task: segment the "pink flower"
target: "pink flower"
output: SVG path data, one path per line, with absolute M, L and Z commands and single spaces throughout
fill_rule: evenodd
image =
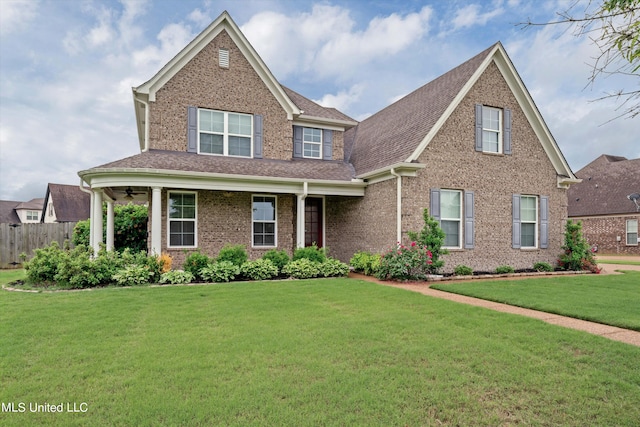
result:
M 416 246 L 416 242 L 414 241 L 415 242 L 411 242 L 411 246 L 414 247 Z

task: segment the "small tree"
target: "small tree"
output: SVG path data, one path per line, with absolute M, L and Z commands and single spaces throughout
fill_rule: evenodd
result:
M 425 208 L 423 212 L 424 226 L 422 230 L 418 233 L 409 230 L 408 234 L 409 238 L 422 246 L 426 247 L 431 253 L 431 263 L 429 266 L 429 274 L 436 274 L 444 265 L 444 261 L 440 260 L 440 256 L 448 254 L 448 250 L 442 248 L 445 238 L 445 234 L 437 220 L 429 214 L 428 209 Z
M 566 222 L 564 244 L 561 248 L 565 251 L 560 256 L 558 262 L 560 268 L 573 271 L 588 270 L 597 273 L 601 272 L 597 266 L 590 246 L 583 234 L 581 221 L 574 223 L 571 219 Z

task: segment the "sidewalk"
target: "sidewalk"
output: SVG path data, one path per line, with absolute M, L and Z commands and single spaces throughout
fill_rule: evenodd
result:
M 374 282 L 380 284 L 417 292 L 429 296 L 503 312 L 535 318 L 551 324 L 586 332 L 640 347 L 640 332 L 602 324 L 524 308 L 441 291 L 430 288 L 428 282 L 403 283 L 387 281 L 380 281 L 373 277 L 351 272 L 348 277 Z M 633 266 L 614 265 L 618 269 L 626 269 Z

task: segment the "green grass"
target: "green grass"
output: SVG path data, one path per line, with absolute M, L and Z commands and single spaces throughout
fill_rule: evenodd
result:
M 0 286 L 19 280 L 24 280 L 26 276 L 24 269 L 4 269 L 0 271 Z
M 297 425 L 494 425 L 633 426 L 640 417 L 640 348 L 530 319 L 428 297 L 416 293 L 350 279 L 327 279 L 197 286 L 118 288 L 49 293 L 0 292 L 0 402 L 26 403 L 26 413 L 0 413 L 0 424 L 7 426 L 36 425 L 151 425 Z M 34 402 L 86 404 L 87 413 L 29 413 L 28 404 Z
M 628 260 L 598 260 L 598 264 L 602 263 L 603 264 L 627 265 L 640 266 L 640 262 L 636 261 Z
M 583 275 L 564 277 L 559 276 L 534 279 L 506 281 L 477 281 L 462 283 L 442 283 L 432 286 L 433 288 L 474 297 L 567 316 L 640 331 L 640 272 L 627 272 L 622 275 Z

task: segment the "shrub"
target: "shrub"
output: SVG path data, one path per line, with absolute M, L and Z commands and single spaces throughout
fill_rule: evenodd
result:
M 194 278 L 192 273 L 181 270 L 174 270 L 168 271 L 163 273 L 160 278 L 159 283 L 164 284 L 168 283 L 171 284 L 186 284 L 191 282 Z
M 121 251 L 127 248 L 136 251 L 147 251 L 147 239 L 148 207 L 143 205 L 138 205 L 130 203 L 126 205 L 114 205 L 114 250 Z M 78 221 L 74 229 L 72 241 L 75 245 L 82 245 L 89 246 L 90 238 L 90 220 Z M 106 203 L 103 207 L 103 222 L 106 222 Z M 106 236 L 106 226 L 103 230 L 103 240 Z
M 240 267 L 229 261 L 218 261 L 220 262 L 211 263 L 199 271 L 203 279 L 208 282 L 228 282 L 234 279 L 240 272 Z
M 242 245 L 234 245 L 226 244 L 220 251 L 216 260 L 217 262 L 228 261 L 239 267 L 243 265 L 248 260 L 248 256 L 244 246 Z
M 29 261 L 25 262 L 24 266 L 26 271 L 27 278 L 31 283 L 38 284 L 53 283 L 58 270 L 58 265 L 64 255 L 63 251 L 60 247 L 57 241 L 53 241 L 50 245 L 44 248 L 34 250 L 34 257 Z
M 338 260 L 331 258 L 327 258 L 324 263 L 320 264 L 320 274 L 325 277 L 343 277 L 348 275 L 349 271 L 349 266 L 343 263 Z
M 431 254 L 431 262 L 427 268 L 427 271 L 431 274 L 437 274 L 444 265 L 444 261 L 439 259 L 441 256 L 449 253 L 448 250 L 442 248 L 445 238 L 445 234 L 439 224 L 440 223 L 428 214 L 428 209 L 424 209 L 423 214 L 424 226 L 422 230 L 418 233 L 410 231 L 408 233 L 409 238 L 413 241 L 429 250 Z
M 79 288 L 86 288 L 93 287 L 101 283 L 103 279 L 100 274 L 96 274 L 98 269 L 102 264 L 97 263 L 91 259 L 92 251 L 83 245 L 79 245 L 72 250 L 63 251 L 58 260 L 57 272 L 54 278 L 55 282 L 61 287 L 78 289 Z
M 240 269 L 240 273 L 244 276 L 252 280 L 263 280 L 270 279 L 278 275 L 278 268 L 271 260 L 267 259 L 258 259 L 254 261 L 249 261 L 243 264 Z
M 199 251 L 194 251 L 189 254 L 186 258 L 183 264 L 183 270 L 190 273 L 194 276 L 194 280 L 205 280 L 201 274 L 201 270 L 209 265 L 212 261 L 207 255 L 203 254 Z
M 568 220 L 565 227 L 565 239 L 562 248 L 565 251 L 560 256 L 558 260 L 558 264 L 561 269 L 576 271 L 585 270 L 600 274 L 601 269 L 598 268 L 590 246 L 583 235 L 581 221 L 575 223 L 571 220 Z
M 454 270 L 454 274 L 458 276 L 464 276 L 473 275 L 473 270 L 472 268 L 465 265 L 457 265 Z
M 265 253 L 262 257 L 262 259 L 269 260 L 277 267 L 279 274 L 285 265 L 290 262 L 290 258 L 285 250 L 281 250 L 271 249 Z
M 504 265 L 496 268 L 496 273 L 499 274 L 506 274 L 513 273 L 515 272 L 514 268 L 508 265 Z
M 301 258 L 290 262 L 284 267 L 282 272 L 290 277 L 298 279 L 304 279 L 316 277 L 320 275 L 320 263 L 312 261 L 307 258 Z
M 425 279 L 427 275 L 431 273 L 431 262 L 432 253 L 424 246 L 420 245 L 413 241 L 408 247 L 400 244 L 395 248 L 390 250 L 382 256 L 376 275 L 379 279 L 386 280 L 390 280 Z
M 551 272 L 554 270 L 550 263 L 544 262 L 537 262 L 533 264 L 533 269 L 539 272 Z
M 132 264 L 125 267 L 117 272 L 112 278 L 115 283 L 120 286 L 132 286 L 143 285 L 149 283 L 150 279 L 153 275 L 148 266 Z
M 377 254 L 373 254 L 369 252 L 365 251 L 356 252 L 350 260 L 350 264 L 355 271 L 363 273 L 366 275 L 375 275 L 377 271 L 380 266 L 381 255 Z
M 317 247 L 315 243 L 314 245 L 302 248 L 297 248 L 294 252 L 292 260 L 296 261 L 304 258 L 318 263 L 323 263 L 326 259 L 326 255 L 324 249 Z
M 172 263 L 172 259 L 170 255 L 166 253 L 162 253 L 158 258 L 158 262 L 160 265 L 162 275 L 163 274 L 168 272 L 171 271 Z

